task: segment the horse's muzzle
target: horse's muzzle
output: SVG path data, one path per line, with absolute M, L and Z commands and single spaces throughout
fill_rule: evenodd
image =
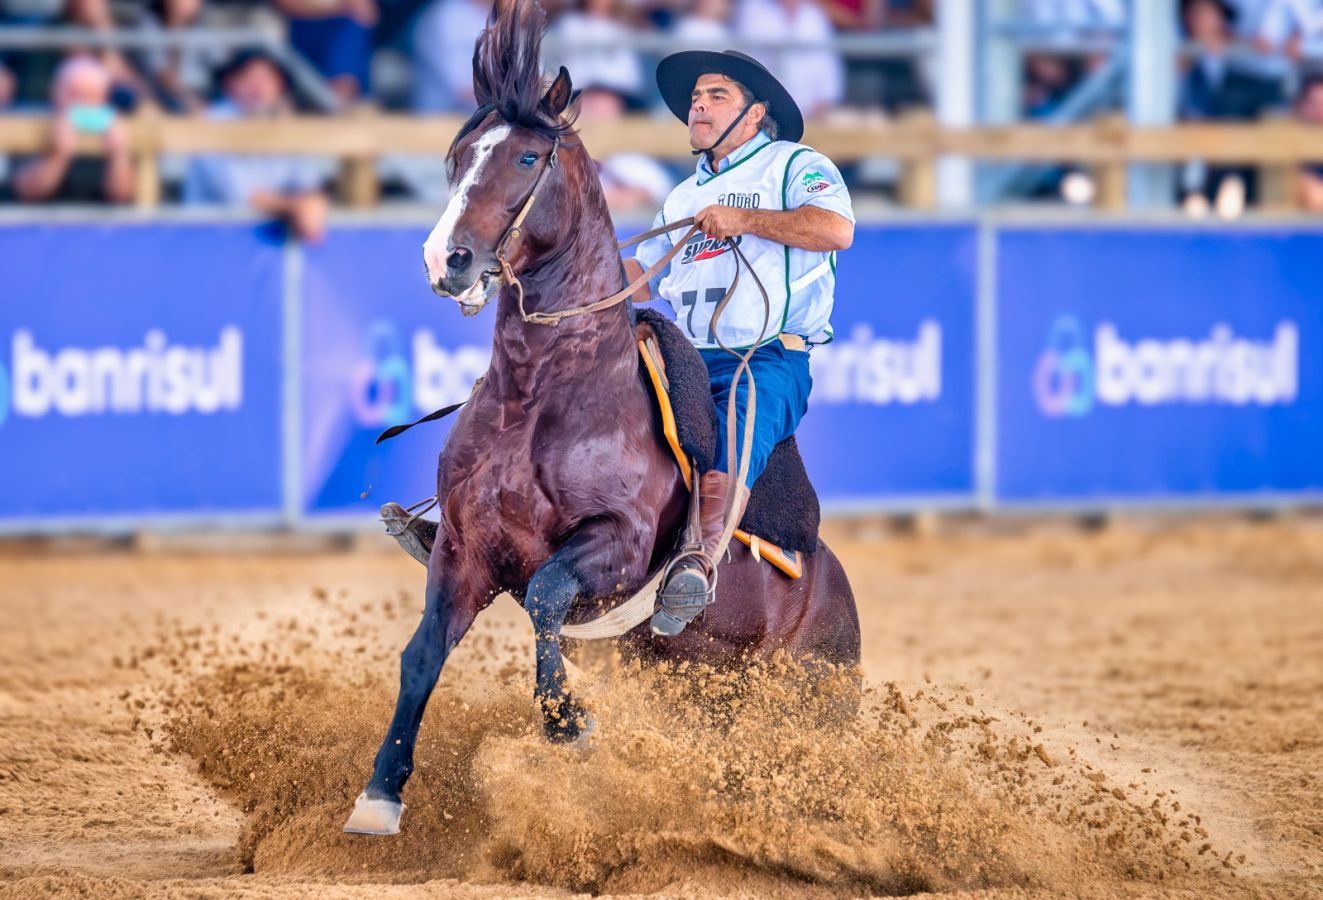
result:
M 469 276 L 455 276 L 447 275 L 433 284 L 433 291 L 439 296 L 453 298 L 459 305 L 462 313 L 466 316 L 476 315 L 495 294 L 501 285 L 501 279 L 498 272 L 484 271 L 476 279 Z

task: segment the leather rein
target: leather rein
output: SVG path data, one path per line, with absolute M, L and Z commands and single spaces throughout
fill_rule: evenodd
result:
M 507 251 L 521 237 L 523 224 L 534 205 L 547 175 L 559 163 L 558 156 L 560 140 L 557 136 L 526 199 L 498 243 L 495 254 L 502 280 L 517 291 L 518 307 L 522 320 L 529 324 L 554 326 L 566 319 L 600 311 L 624 301 L 666 267 L 684 245 L 699 229 L 690 218 L 644 232 L 618 244 L 616 249 L 621 250 L 656 236 L 690 226 L 690 231 L 655 264 L 623 289 L 605 298 L 583 306 L 549 312 L 535 311 L 530 313 L 525 310 L 523 286 L 507 259 Z

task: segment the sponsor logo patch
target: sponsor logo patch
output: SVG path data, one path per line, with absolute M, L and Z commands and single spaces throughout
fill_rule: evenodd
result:
M 691 239 L 684 249 L 681 258 L 682 265 L 714 258 L 727 252 L 732 248 L 732 240 L 720 240 L 710 235 L 705 234 Z M 733 243 L 738 244 L 740 238 L 736 237 Z
M 802 184 L 809 193 L 815 193 L 825 189 L 831 185 L 831 184 L 821 172 L 811 171 L 804 174 L 802 178 Z

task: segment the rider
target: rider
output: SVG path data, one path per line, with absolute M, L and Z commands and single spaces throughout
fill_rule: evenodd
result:
M 787 91 L 759 62 L 741 52 L 683 51 L 662 59 L 657 70 L 658 87 L 670 110 L 689 126 L 690 144 L 699 157 L 695 174 L 672 191 L 654 222 L 654 228 L 691 216 L 701 230 L 652 282 L 653 290 L 673 307 L 680 328 L 700 352 L 708 370 L 719 421 L 716 469 L 700 475 L 699 508 L 704 555 L 712 562 L 721 553 L 725 510 L 730 501 L 737 522 L 747 502 L 749 488 L 763 471 L 776 444 L 793 434 L 806 409 L 811 386 L 808 347 L 830 341 L 835 278 L 835 253 L 852 245 L 854 220 L 850 197 L 837 168 L 822 154 L 797 142 L 803 134 L 803 116 Z M 739 358 L 720 346 L 743 351 L 758 345 L 749 362 L 756 386 L 755 422 L 746 482 L 732 490 L 726 450 L 727 404 Z M 705 565 L 691 555 L 680 558 L 659 595 L 660 605 L 651 622 L 653 633 L 668 636 L 679 634 L 711 601 L 710 575 Z M 674 230 L 645 241 L 625 267 L 631 282 L 672 248 Z M 735 243 L 759 277 L 741 274 L 737 289 L 712 329 L 713 312 L 735 279 L 737 262 L 731 246 Z M 737 441 L 742 442 L 748 381 L 742 377 L 737 387 Z M 766 289 L 771 313 L 766 310 L 758 282 Z

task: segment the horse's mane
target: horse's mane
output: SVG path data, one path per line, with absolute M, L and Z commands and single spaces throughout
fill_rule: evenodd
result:
M 480 106 L 459 131 L 451 147 L 451 153 L 463 137 L 474 129 L 494 111 L 506 122 L 527 128 L 551 138 L 563 138 L 573 133 L 573 119 L 555 119 L 540 105 L 545 90 L 541 72 L 541 43 L 546 21 L 545 12 L 536 0 L 496 0 L 489 17 L 487 26 L 476 41 L 472 60 L 475 98 Z

